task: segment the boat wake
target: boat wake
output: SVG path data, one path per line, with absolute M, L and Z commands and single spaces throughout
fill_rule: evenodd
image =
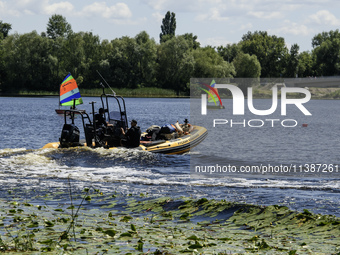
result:
M 337 179 L 320 179 L 314 178 L 297 179 L 284 177 L 258 178 L 246 176 L 223 178 L 192 178 L 189 171 L 190 165 L 190 154 L 173 156 L 169 155 L 156 154 L 139 150 L 123 149 L 109 150 L 101 148 L 94 149 L 84 148 L 56 149 L 25 150 L 24 148 L 0 150 L 0 174 L 1 178 L 0 182 L 4 184 L 14 177 L 19 181 L 24 181 L 29 182 L 35 179 L 71 179 L 77 181 L 102 183 L 119 183 L 145 185 L 153 185 L 170 186 L 175 185 L 193 187 L 226 187 L 249 188 L 267 188 L 290 189 L 313 190 L 330 190 L 333 192 L 340 192 L 340 181 Z M 167 169 L 166 166 L 172 166 Z
M 23 148 L 0 150 L 0 196 L 6 198 L 10 192 L 14 192 L 19 197 L 29 197 L 33 193 L 44 194 L 44 192 L 67 192 L 72 182 L 72 190 L 82 190 L 87 187 L 94 187 L 104 192 L 108 191 L 128 195 L 148 194 L 153 197 L 169 196 L 174 197 L 189 196 L 197 198 L 203 197 L 248 203 L 253 203 L 265 205 L 276 204 L 286 205 L 293 209 L 308 208 L 320 213 L 329 213 L 336 214 L 340 205 L 339 195 L 340 191 L 340 179 L 312 178 L 293 178 L 278 176 L 262 178 L 250 176 L 230 176 L 226 178 L 194 178 L 190 174 L 190 154 L 180 155 L 170 155 L 158 154 L 136 150 L 119 149 L 115 150 L 82 148 L 62 149 L 47 149 L 27 150 Z

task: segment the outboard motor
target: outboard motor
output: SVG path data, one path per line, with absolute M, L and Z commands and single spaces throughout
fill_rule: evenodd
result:
M 85 129 L 85 133 L 86 143 L 88 147 L 92 147 L 94 135 L 94 128 L 92 124 L 86 124 Z
M 81 144 L 79 143 L 80 133 L 79 128 L 73 124 L 64 124 L 61 135 L 60 140 L 59 138 L 60 144 L 60 148 L 66 148 L 71 147 L 78 146 Z

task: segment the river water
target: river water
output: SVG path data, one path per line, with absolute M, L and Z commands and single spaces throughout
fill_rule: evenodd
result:
M 293 128 L 266 125 L 260 128 L 222 125 L 212 128 L 213 118 L 221 118 L 221 112 L 217 111 L 208 112 L 207 118 L 200 118 L 196 111 L 190 113 L 190 99 L 126 98 L 128 120 L 137 119 L 142 130 L 146 130 L 151 124 L 162 125 L 168 123 L 183 122 L 186 117 L 207 127 L 209 132 L 208 137 L 191 152 L 183 155 L 164 155 L 125 149 L 111 150 L 101 149 L 41 149 L 46 143 L 58 141 L 64 120 L 62 116 L 58 116 L 54 111 L 57 106 L 57 97 L 32 98 L 28 97 L 24 98 L 0 97 L 0 197 L 6 197 L 9 190 L 15 190 L 22 199 L 29 197 L 32 191 L 42 193 L 47 190 L 66 189 L 68 180 L 72 180 L 74 188 L 82 189 L 89 186 L 98 187 L 103 191 L 114 191 L 124 194 L 147 194 L 152 197 L 167 196 L 173 197 L 190 196 L 195 198 L 224 199 L 232 201 L 264 205 L 281 204 L 295 210 L 307 209 L 313 212 L 340 216 L 340 171 L 312 173 L 302 172 L 274 174 L 234 173 L 215 176 L 190 173 L 190 167 L 209 163 L 235 166 L 238 170 L 243 166 L 275 165 L 294 166 L 298 167 L 302 164 L 322 164 L 335 166 L 340 165 L 340 158 L 338 153 L 340 124 L 339 117 L 340 101 L 312 100 L 307 104 L 312 116 L 302 116 L 291 108 L 289 119 L 298 118 L 298 125 Z M 90 112 L 90 101 L 97 101 L 96 108 L 100 108 L 98 98 L 84 98 L 84 103 L 81 107 Z M 257 107 L 265 109 L 272 100 L 256 100 Z M 251 119 L 259 119 L 246 113 L 244 117 L 236 119 L 240 122 Z M 226 106 L 231 105 L 231 100 L 225 100 Z M 271 118 L 283 119 L 278 115 Z M 301 126 L 308 123 L 308 127 Z

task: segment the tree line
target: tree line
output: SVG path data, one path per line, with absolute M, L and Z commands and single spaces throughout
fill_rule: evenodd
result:
M 14 93 L 21 90 L 32 91 L 57 91 L 60 83 L 67 74 L 71 73 L 81 88 L 99 88 L 100 78 L 96 71 L 100 72 L 112 87 L 121 88 L 129 88 L 154 87 L 174 90 L 178 93 L 188 92 L 190 78 L 212 78 L 241 77 L 248 78 L 331 76 L 340 74 L 340 34 L 338 30 L 317 34 L 312 39 L 312 51 L 299 52 L 299 47 L 296 43 L 288 49 L 284 38 L 271 35 L 264 31 L 249 32 L 243 36 L 239 43 L 216 47 L 207 46 L 202 48 L 197 37 L 191 33 L 176 36 L 176 19 L 174 13 L 167 12 L 162 22 L 159 44 L 144 31 L 133 37 L 125 36 L 111 40 L 102 40 L 91 32 L 73 32 L 71 26 L 62 15 L 52 15 L 47 24 L 46 31 L 39 34 L 35 31 L 23 34 L 8 34 L 12 28 L 10 24 L 0 21 L 0 91 L 6 93 Z

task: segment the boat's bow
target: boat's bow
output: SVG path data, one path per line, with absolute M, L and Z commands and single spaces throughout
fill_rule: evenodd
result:
M 193 125 L 193 130 L 189 133 L 178 138 L 169 140 L 162 140 L 163 142 L 152 145 L 144 145 L 143 142 L 140 146 L 144 151 L 155 152 L 153 153 L 175 154 L 182 154 L 189 151 L 192 148 L 196 146 L 205 139 L 208 133 L 206 128 L 199 126 L 197 126 Z

